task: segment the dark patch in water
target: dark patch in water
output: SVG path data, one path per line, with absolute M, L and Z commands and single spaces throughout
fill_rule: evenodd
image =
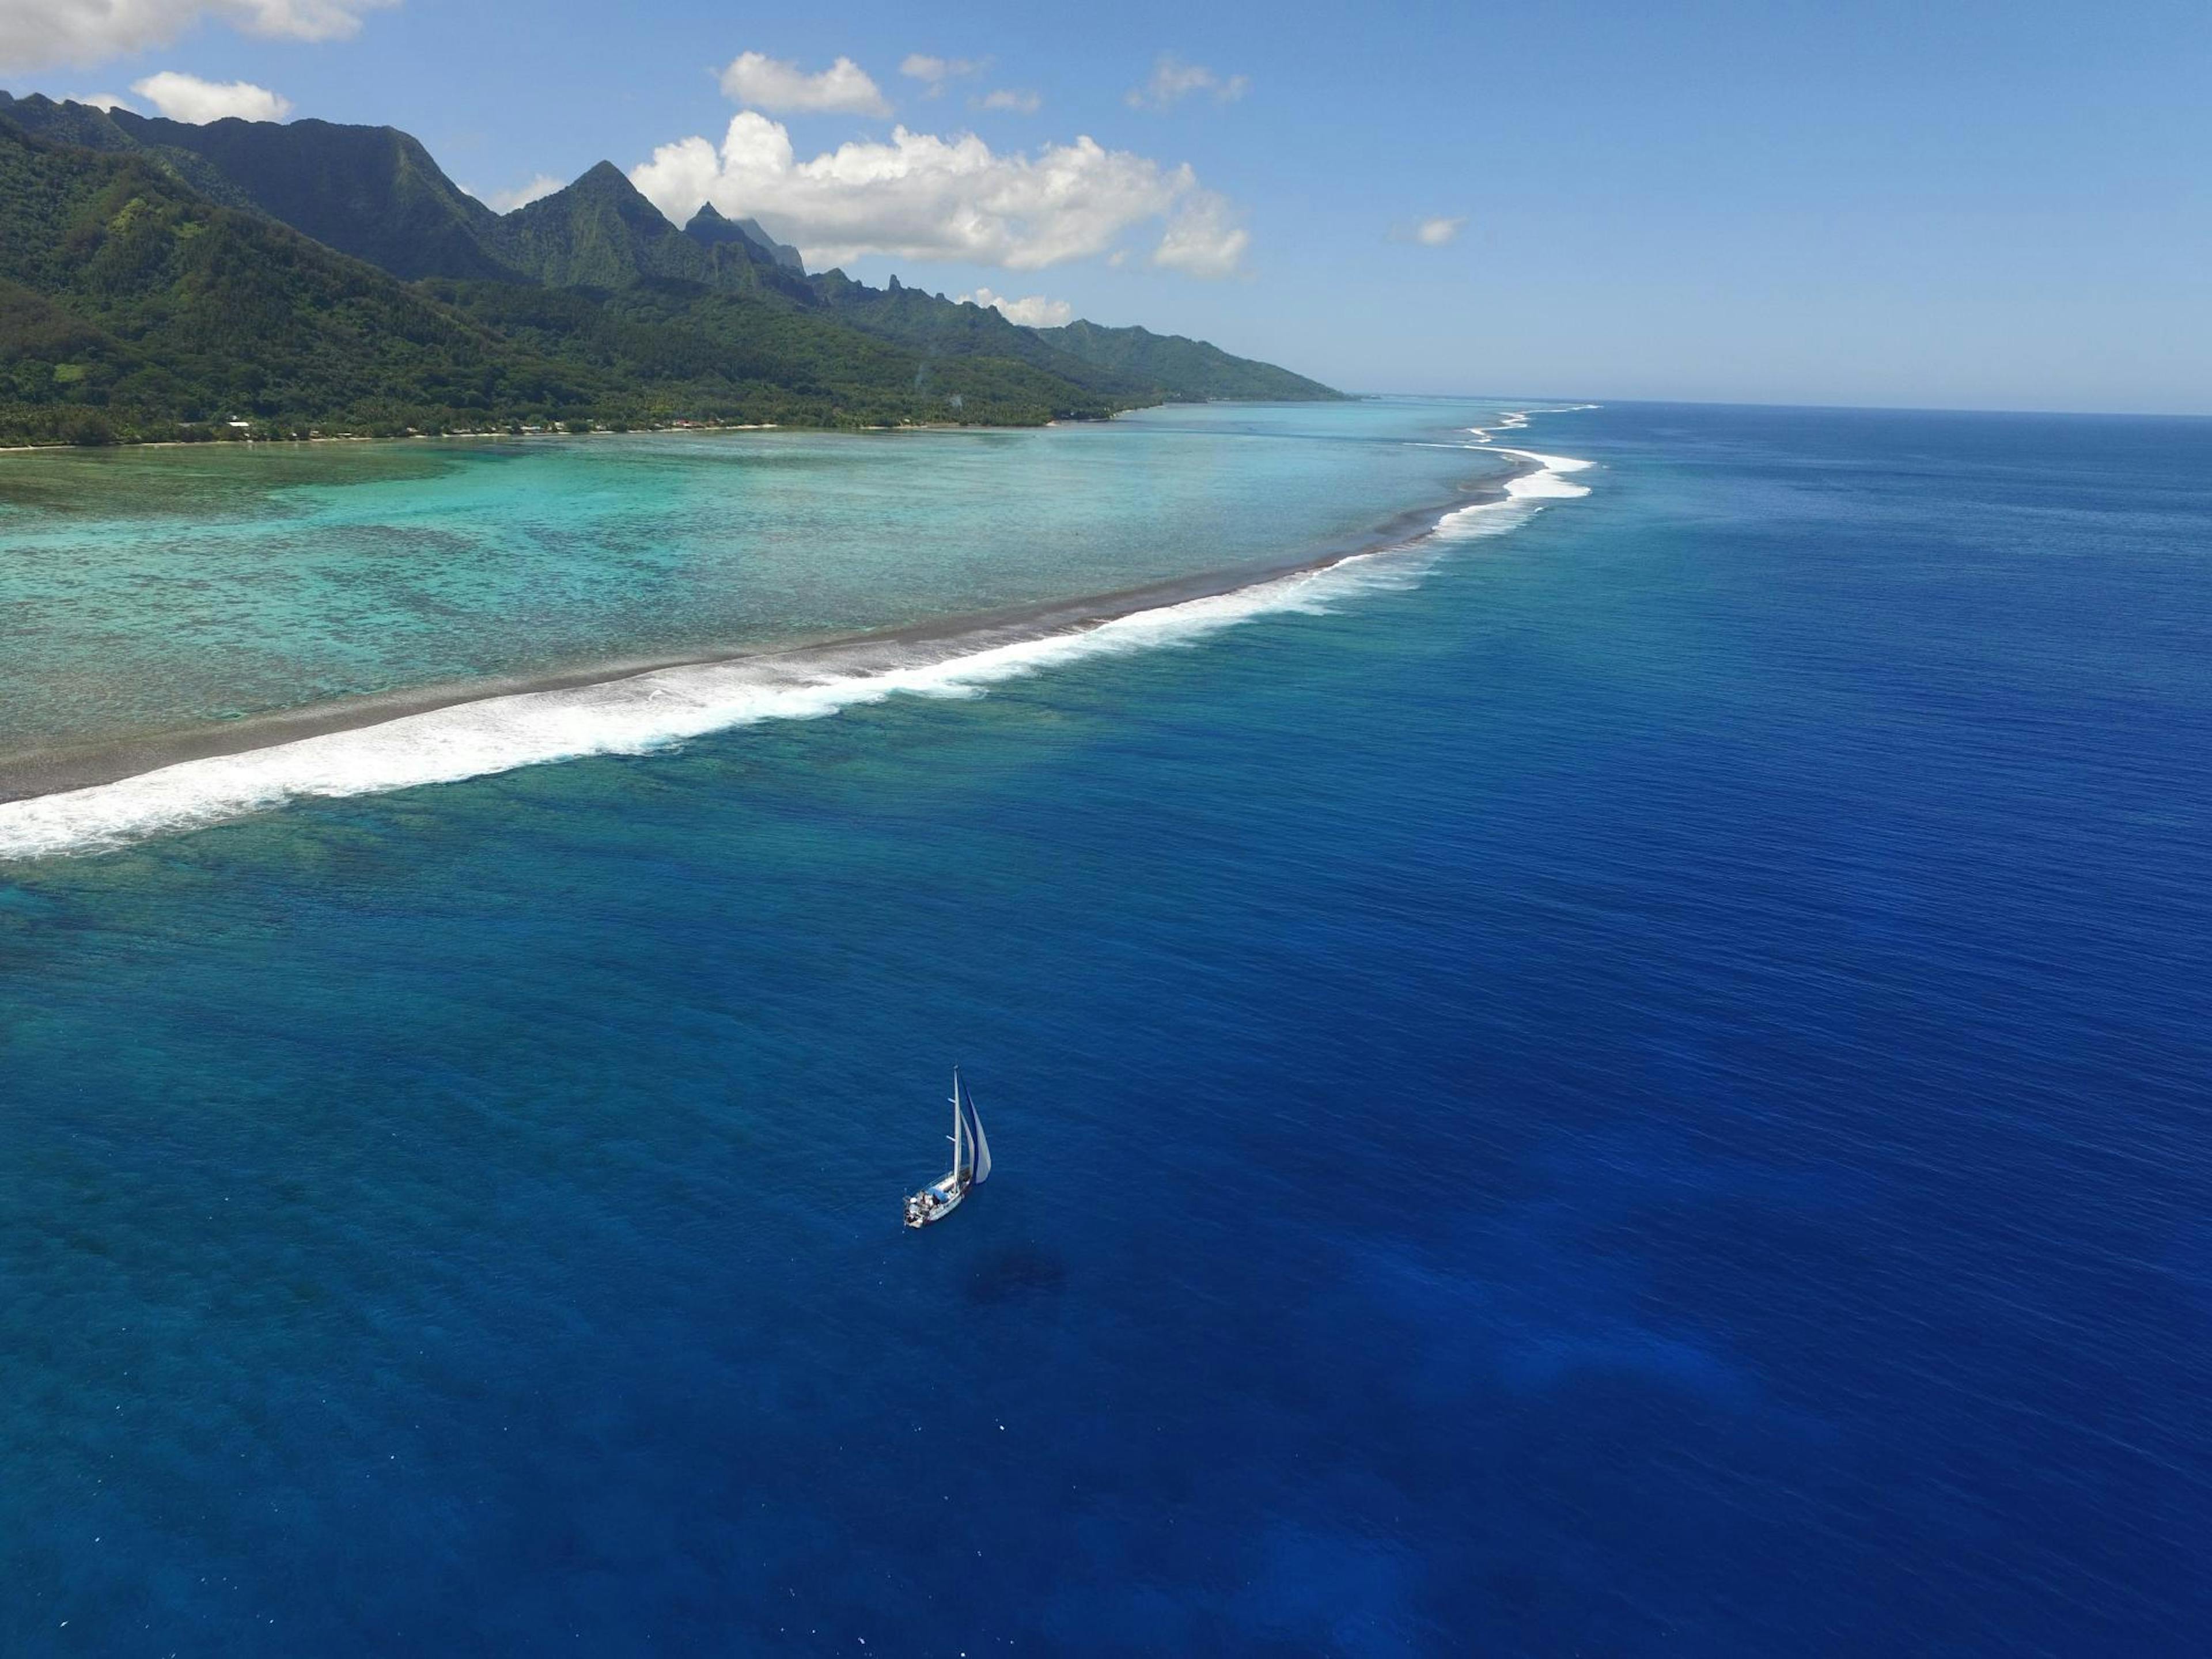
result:
M 970 1269 L 967 1288 L 969 1301 L 980 1306 L 1001 1304 L 1027 1294 L 1056 1292 L 1067 1277 L 1066 1264 L 1060 1258 L 1027 1243 L 999 1248 L 981 1257 Z

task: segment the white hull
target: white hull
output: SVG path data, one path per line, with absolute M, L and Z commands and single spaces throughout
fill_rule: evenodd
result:
M 944 1218 L 961 1204 L 969 1189 L 967 1183 L 956 1184 L 949 1176 L 945 1180 L 908 1197 L 906 1201 L 905 1224 L 910 1228 L 919 1228 Z

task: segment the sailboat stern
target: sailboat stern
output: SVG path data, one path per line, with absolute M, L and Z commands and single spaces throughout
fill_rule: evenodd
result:
M 907 1197 L 904 1202 L 904 1220 L 906 1227 L 918 1229 L 941 1219 L 958 1206 L 966 1195 L 968 1183 L 948 1177 Z

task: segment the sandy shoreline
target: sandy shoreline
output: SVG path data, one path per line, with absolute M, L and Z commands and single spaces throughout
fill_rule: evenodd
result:
M 1508 500 L 1507 484 L 1543 470 L 1539 462 L 1525 461 L 1447 500 L 1406 510 L 1367 532 L 1292 560 L 1258 562 L 1099 594 L 1021 605 L 865 633 L 787 641 L 759 649 L 604 660 L 541 673 L 447 681 L 119 740 L 0 754 L 0 802 L 21 800 L 103 785 L 186 762 L 251 751 L 468 703 L 519 695 L 619 682 L 672 667 L 743 662 L 798 682 L 834 662 L 839 673 L 865 672 L 911 660 L 917 648 L 944 647 L 946 658 L 1020 640 L 1071 632 L 1156 608 L 1238 591 L 1264 581 L 1330 567 L 1347 559 L 1408 544 L 1454 510 Z

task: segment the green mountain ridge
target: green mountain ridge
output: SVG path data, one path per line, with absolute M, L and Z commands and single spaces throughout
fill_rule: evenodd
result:
M 143 157 L 42 143 L 3 125 L 0 131 L 0 436 L 16 441 L 100 441 L 117 436 L 177 436 L 179 426 L 229 420 L 235 411 L 305 422 L 341 419 L 366 427 L 421 424 L 437 412 L 526 408 L 552 415 L 597 405 L 609 389 L 503 339 L 379 271 L 257 214 L 210 202 Z
M 995 311 L 890 283 L 878 290 L 834 271 L 809 275 L 797 253 L 757 225 L 704 207 L 680 230 L 608 162 L 549 196 L 501 216 L 455 185 L 418 142 L 392 128 L 225 120 L 198 125 L 0 92 L 0 440 L 172 436 L 179 426 L 449 429 L 559 421 L 617 423 L 752 419 L 841 425 L 951 421 L 1001 425 L 1096 417 L 1151 402 L 1224 397 L 1334 398 L 1328 387 L 1191 340 L 1082 324 L 1048 331 L 1018 326 Z M 235 307 L 283 320 L 265 339 L 190 332 L 228 302 L 183 244 L 211 234 L 236 256 L 222 267 L 244 283 Z M 416 357 L 362 331 L 362 305 L 390 316 Z M 178 245 L 155 258 L 140 221 L 166 222 Z M 112 282 L 118 260 L 139 273 L 127 293 Z M 307 349 L 326 313 L 331 337 Z M 226 368 L 215 340 L 240 357 Z
M 496 223 L 491 236 L 511 267 L 550 286 L 618 289 L 652 276 L 714 283 L 727 253 L 739 270 L 750 270 L 749 243 L 705 245 L 678 230 L 611 163 L 601 161 L 566 187 L 519 209 Z
M 396 129 L 341 125 L 307 118 L 283 125 L 228 118 L 199 125 L 33 97 L 14 100 L 0 93 L 0 114 L 34 137 L 109 151 L 142 153 L 185 184 L 223 204 L 249 208 L 408 281 L 428 276 L 494 276 L 503 271 L 482 243 L 499 216 L 452 184 L 418 141 Z
M 1207 343 L 1178 336 L 1159 336 L 1140 326 L 1113 328 L 1079 319 L 1059 327 L 1031 331 L 1061 353 L 1133 381 L 1178 387 L 1181 395 L 1192 400 L 1286 401 L 1333 399 L 1342 396 L 1329 387 L 1272 364 L 1237 357 Z
M 1175 390 L 1060 350 L 1035 330 L 1016 325 L 995 309 L 969 302 L 957 302 L 900 284 L 894 276 L 884 289 L 872 289 L 834 270 L 811 278 L 817 303 L 831 316 L 860 331 L 911 347 L 933 358 L 994 356 L 1018 361 L 1103 396 L 1142 404 L 1175 397 Z
M 776 241 L 752 218 L 733 221 L 726 219 L 710 204 L 705 204 L 685 226 L 684 233 L 710 246 L 738 239 L 770 255 L 778 266 L 796 276 L 805 276 L 804 263 L 797 248 Z

